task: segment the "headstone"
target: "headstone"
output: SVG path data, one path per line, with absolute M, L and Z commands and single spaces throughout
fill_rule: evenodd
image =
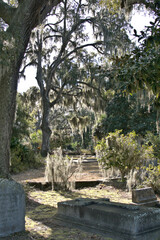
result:
M 8 236 L 13 233 L 19 232 L 25 230 L 25 196 L 23 188 L 20 184 L 12 180 L 4 179 L 0 179 L 0 237 L 3 237 Z
M 158 240 L 157 236 L 160 237 L 160 209 L 156 208 L 149 208 L 136 206 L 132 204 L 124 204 L 109 202 L 108 200 L 102 199 L 94 200 L 96 199 L 77 199 L 75 200 L 67 201 L 58 203 L 58 212 L 57 217 L 63 221 L 68 221 L 73 224 L 77 224 L 77 226 L 82 226 L 99 231 L 106 234 L 110 233 L 109 237 L 114 237 L 113 239 L 141 240 L 151 240 Z M 156 234 L 158 229 L 158 235 Z M 149 233 L 149 239 L 147 237 Z
M 136 205 L 150 206 L 154 206 L 158 203 L 157 198 L 152 188 L 151 187 L 147 187 L 147 188 L 136 189 L 132 190 L 132 202 L 138 204 Z

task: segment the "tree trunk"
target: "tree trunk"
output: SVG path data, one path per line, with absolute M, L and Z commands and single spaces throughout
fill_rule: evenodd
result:
M 6 32 L 0 32 L 0 177 L 9 178 L 10 147 L 10 142 L 15 110 L 17 89 L 17 85 L 19 73 L 19 71 L 30 36 L 32 29 L 35 27 L 44 19 L 54 6 L 58 4 L 61 0 L 33 0 L 21 1 L 17 8 L 13 8 L 7 4 L 0 0 L 0 16 L 9 26 Z
M 126 181 L 125 176 L 125 171 L 124 171 L 120 169 L 121 175 L 121 181 L 124 182 Z
M 43 112 L 42 125 L 41 129 L 42 127 L 42 142 L 41 155 L 44 157 L 46 157 L 50 149 L 50 139 L 51 133 L 52 133 L 50 128 L 49 125 L 49 120 L 50 106 L 48 101 L 44 96 L 43 99 Z
M 42 127 L 41 125 L 42 133 L 42 140 L 41 155 L 46 158 L 50 148 L 50 142 L 51 130 L 49 126 L 49 120 L 50 106 L 49 97 L 47 91 L 45 90 L 43 78 L 42 69 L 42 45 L 43 41 L 42 34 L 37 31 L 37 40 L 38 50 L 37 57 L 38 61 L 37 70 L 37 74 L 36 78 L 39 86 L 42 99 L 43 108 Z
M 12 85 L 14 79 L 12 79 L 11 73 L 5 73 L 5 74 L 0 80 L 1 83 L 0 92 L 0 139 L 0 177 L 7 178 L 9 177 L 9 171 L 10 151 L 10 145 L 11 133 L 13 122 L 15 110 L 16 96 L 16 92 Z

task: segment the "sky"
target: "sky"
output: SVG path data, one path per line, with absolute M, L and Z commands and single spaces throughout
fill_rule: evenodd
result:
M 25 79 L 23 78 L 19 79 L 18 88 L 18 92 L 22 93 L 27 91 L 31 86 L 38 86 L 37 84 L 36 75 L 36 71 L 35 67 L 31 66 L 29 67 L 25 70 L 26 79 L 25 77 Z
M 132 14 L 132 18 L 131 23 L 133 27 L 137 30 L 137 33 L 144 29 L 145 25 L 146 26 L 150 24 L 148 23 L 154 19 L 145 12 L 145 14 L 142 10 L 137 12 L 138 11 L 133 10 Z M 21 78 L 19 81 L 18 88 L 18 92 L 22 93 L 23 92 L 27 91 L 31 86 L 38 86 L 35 78 L 36 76 L 36 72 L 35 67 L 28 67 L 25 72 L 26 78 L 26 79 Z

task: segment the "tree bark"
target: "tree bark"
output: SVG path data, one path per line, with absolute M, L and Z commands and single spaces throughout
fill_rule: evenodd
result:
M 17 86 L 20 66 L 21 66 L 25 51 L 29 41 L 30 36 L 32 29 L 38 25 L 46 16 L 49 11 L 56 5 L 61 1 L 59 0 L 35 0 L 19 1 L 20 5 L 16 8 L 13 8 L 6 4 L 1 0 L 0 1 L 0 16 L 9 26 L 6 32 L 0 32 L 0 177 L 9 178 L 9 172 L 10 150 L 10 142 L 13 123 L 15 111 L 16 102 Z
M 43 111 L 42 126 L 41 125 L 42 133 L 42 142 L 41 155 L 44 157 L 46 157 L 50 149 L 50 137 L 52 132 L 49 126 L 49 118 L 50 108 L 48 100 L 43 97 Z
M 9 170 L 10 150 L 10 142 L 12 126 L 14 117 L 15 107 L 16 91 L 12 90 L 13 86 L 10 82 L 11 79 L 12 84 L 14 79 L 10 77 L 10 74 L 6 74 L 1 80 L 0 97 L 0 146 L 0 177 L 7 178 L 9 177 Z

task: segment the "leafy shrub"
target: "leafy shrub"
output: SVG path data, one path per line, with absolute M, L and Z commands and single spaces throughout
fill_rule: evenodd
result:
M 160 161 L 160 135 L 154 135 L 153 133 L 149 132 L 148 131 L 145 137 L 145 140 L 147 144 L 151 145 L 153 148 L 153 152 L 155 159 L 159 159 Z
M 11 164 L 10 171 L 13 173 L 17 173 L 28 169 L 31 168 L 39 167 L 41 165 L 40 156 L 35 154 L 35 151 L 33 150 L 28 146 L 22 144 L 17 141 L 18 142 L 14 141 L 14 143 L 12 140 L 11 151 Z
M 39 149 L 40 151 L 42 140 L 42 131 L 40 130 L 38 130 L 30 134 L 30 139 L 32 147 L 36 152 L 40 152 Z
M 134 131 L 127 134 L 128 135 L 121 134 L 122 130 L 118 130 L 112 133 L 109 133 L 107 137 L 102 139 L 97 145 L 95 149 L 96 149 L 96 151 L 97 159 L 101 167 L 101 168 L 106 170 L 111 168 L 111 167 L 115 168 L 119 170 L 121 174 L 122 181 L 124 181 L 124 178 L 129 172 L 137 167 L 139 167 L 143 164 L 144 160 L 150 158 L 148 157 L 152 157 L 152 146 L 144 145 L 140 146 L 136 140 L 137 136 L 135 132 Z
M 157 166 L 152 165 L 154 164 L 148 164 L 150 165 L 146 168 L 147 174 L 148 175 L 145 179 L 144 184 L 145 184 L 152 187 L 153 188 L 155 192 L 160 193 L 160 163 L 159 161 Z

